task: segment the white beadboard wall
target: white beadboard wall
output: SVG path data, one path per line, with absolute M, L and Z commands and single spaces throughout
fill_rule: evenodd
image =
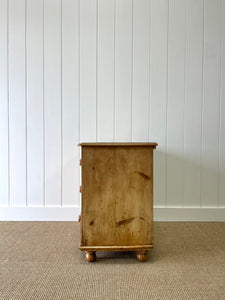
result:
M 80 194 L 79 142 L 107 142 L 111 141 L 136 142 L 156 141 L 159 145 L 155 152 L 154 169 L 154 192 L 155 220 L 225 221 L 225 0 L 0 0 L 0 220 L 77 220 L 80 210 Z

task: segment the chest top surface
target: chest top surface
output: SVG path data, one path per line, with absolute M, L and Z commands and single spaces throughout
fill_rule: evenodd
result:
M 80 143 L 79 146 L 89 146 L 94 147 L 92 146 L 101 147 L 108 147 L 106 146 L 113 147 L 119 147 L 123 146 L 130 147 L 134 146 L 136 147 L 140 146 L 141 147 L 151 147 L 155 148 L 159 145 L 158 144 L 154 142 L 138 143 L 134 142 L 130 143 L 112 143 L 102 143 L 98 142 L 94 143 L 95 142 L 92 142 L 88 143 Z

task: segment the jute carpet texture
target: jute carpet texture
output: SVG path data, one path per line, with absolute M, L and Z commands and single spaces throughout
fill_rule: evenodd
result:
M 80 229 L 79 223 L 75 222 L 0 222 L 0 300 L 29 299 L 100 299 L 104 300 L 113 299 L 198 299 L 221 300 L 225 299 L 225 223 L 186 223 L 180 222 L 174 223 L 158 222 L 154 223 L 154 249 L 150 251 L 148 261 L 143 263 L 137 261 L 134 252 L 97 252 L 97 261 L 93 263 L 86 263 L 85 254 L 78 249 Z

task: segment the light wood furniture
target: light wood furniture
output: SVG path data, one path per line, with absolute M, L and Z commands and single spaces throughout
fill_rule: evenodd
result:
M 86 260 L 90 262 L 96 259 L 95 251 L 137 251 L 137 259 L 144 262 L 147 258 L 147 251 L 153 247 L 153 150 L 158 145 L 155 143 L 82 143 L 82 157 L 81 161 L 82 169 L 82 195 L 81 216 L 80 220 L 81 224 L 81 231 L 80 250 L 86 251 Z

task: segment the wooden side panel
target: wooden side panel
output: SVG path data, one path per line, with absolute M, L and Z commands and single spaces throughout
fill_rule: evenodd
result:
M 82 216 L 81 220 L 82 224 L 82 232 L 83 230 L 81 245 L 113 245 L 115 241 L 115 226 L 111 226 L 115 223 L 115 199 L 114 195 L 115 177 L 115 152 L 113 148 L 101 147 L 102 148 L 88 147 L 82 147 Z
M 152 158 L 153 148 L 141 147 L 82 147 L 82 216 L 81 220 L 82 224 L 81 245 L 84 246 L 141 245 L 148 245 L 152 244 L 152 183 L 153 169 Z
M 115 204 L 116 218 L 115 222 L 116 242 L 120 245 L 144 245 L 152 244 L 152 221 L 153 217 L 152 212 L 152 191 L 153 169 L 152 157 L 153 149 L 151 148 L 141 148 L 133 147 L 129 148 L 125 147 L 120 147 L 116 149 L 116 162 L 115 195 Z

